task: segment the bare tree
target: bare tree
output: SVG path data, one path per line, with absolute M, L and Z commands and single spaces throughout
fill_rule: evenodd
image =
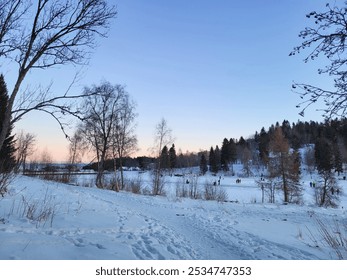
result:
M 53 66 L 59 65 L 84 63 L 89 58 L 89 52 L 95 45 L 95 39 L 97 35 L 106 36 L 110 20 L 115 17 L 116 11 L 114 7 L 109 7 L 106 0 L 37 0 L 33 3 L 29 1 L 13 0 L 2 0 L 0 4 L 0 60 L 6 60 L 12 64 L 17 64 L 18 72 L 13 88 L 10 95 L 8 107 L 4 119 L 1 120 L 3 128 L 0 133 L 0 149 L 3 144 L 9 127 L 31 111 L 38 110 L 49 114 L 63 127 L 60 117 L 66 114 L 79 115 L 79 111 L 74 108 L 70 101 L 83 96 L 79 95 L 70 95 L 68 91 L 58 96 L 49 96 L 46 91 L 29 92 L 21 91 L 21 87 L 28 73 L 35 69 L 47 69 Z
M 49 173 L 51 173 L 55 171 L 55 167 L 53 165 L 53 160 L 52 155 L 46 148 L 41 152 L 40 157 L 40 161 L 41 169 L 46 172 Z
M 81 162 L 84 154 L 87 148 L 84 141 L 83 140 L 83 132 L 79 129 L 77 129 L 74 133 L 72 137 L 70 137 L 69 150 L 68 149 L 69 156 L 68 160 L 69 164 L 68 169 L 69 169 L 69 173 L 75 169 L 76 169 L 76 164 Z
M 33 154 L 34 150 L 35 142 L 36 142 L 35 135 L 30 133 L 26 133 L 22 130 L 21 130 L 17 138 L 16 143 L 16 158 L 17 164 L 15 172 L 16 171 L 17 173 L 22 166 L 23 173 L 25 172 L 26 168 L 26 166 L 27 158 Z
M 329 170 L 319 171 L 322 180 L 316 185 L 314 190 L 315 192 L 315 200 L 317 205 L 321 207 L 330 207 L 334 208 L 338 207 L 339 201 L 340 201 L 340 197 L 342 194 L 342 190 L 338 184 L 333 173 Z
M 137 138 L 135 134 L 135 128 L 134 121 L 136 117 L 135 108 L 135 104 L 130 98 L 128 94 L 125 92 L 121 99 L 117 118 L 116 118 L 112 128 L 112 152 L 114 160 L 114 167 L 115 175 L 117 170 L 116 165 L 116 158 L 118 158 L 120 166 L 119 166 L 121 177 L 121 188 L 124 188 L 123 160 L 123 158 L 132 154 L 137 148 Z M 116 185 L 116 191 L 119 191 L 119 187 L 120 186 Z
M 115 132 L 115 128 L 117 124 L 121 123 L 120 116 L 123 109 L 124 99 L 127 98 L 127 94 L 122 86 L 118 85 L 112 85 L 108 82 L 104 82 L 100 85 L 89 88 L 85 88 L 85 94 L 93 93 L 97 93 L 86 98 L 83 108 L 85 108 L 84 120 L 81 125 L 80 129 L 83 133 L 83 136 L 91 146 L 95 152 L 98 165 L 98 170 L 96 182 L 97 187 L 102 188 L 104 187 L 103 177 L 105 161 L 107 157 L 112 151 L 113 137 Z
M 306 109 L 311 105 L 320 100 L 324 101 L 326 108 L 322 110 L 327 117 L 338 116 L 344 116 L 347 112 L 347 73 L 346 69 L 347 59 L 345 51 L 347 47 L 346 43 L 347 31 L 347 2 L 345 1 L 342 7 L 337 7 L 336 1 L 333 7 L 329 4 L 326 5 L 327 11 L 323 12 L 319 12 L 313 11 L 305 16 L 314 21 L 313 27 L 307 27 L 299 33 L 299 37 L 303 39 L 302 44 L 294 48 L 290 55 L 295 55 L 306 49 L 310 49 L 304 60 L 305 63 L 324 55 L 330 62 L 325 68 L 318 69 L 318 74 L 327 74 L 334 77 L 334 90 L 328 90 L 315 86 L 303 83 L 293 83 L 294 92 L 300 93 L 301 98 L 305 100 L 296 107 L 304 106 L 300 114 L 303 115 Z
M 265 201 L 265 194 L 267 194 L 269 203 L 275 203 L 275 197 L 276 199 L 275 192 L 276 194 L 276 189 L 278 189 L 278 182 L 277 178 L 274 178 L 270 176 L 266 179 L 262 177 L 261 180 L 257 180 L 256 182 L 260 188 L 262 192 L 262 203 L 266 202 Z
M 157 158 L 157 161 L 154 172 L 153 189 L 153 193 L 154 195 L 158 195 L 162 194 L 163 189 L 163 185 L 161 181 L 161 153 L 164 146 L 167 146 L 173 142 L 172 133 L 172 131 L 168 126 L 167 122 L 163 117 L 160 122 L 156 125 L 155 134 L 155 140 L 153 150 Z

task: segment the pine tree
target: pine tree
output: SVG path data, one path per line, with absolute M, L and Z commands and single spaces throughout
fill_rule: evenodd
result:
M 268 147 L 270 140 L 269 135 L 265 130 L 263 126 L 259 135 L 258 145 L 259 153 L 260 158 L 264 164 L 267 164 L 269 155 L 269 151 Z
M 218 144 L 215 148 L 214 153 L 215 153 L 216 165 L 216 173 L 218 173 L 221 169 L 221 152 L 219 147 Z
M 237 146 L 235 140 L 232 138 L 230 138 L 229 143 L 229 150 L 228 148 L 229 154 L 229 160 L 231 163 L 235 163 L 237 160 Z
M 331 143 L 326 139 L 326 138 L 322 137 L 320 139 L 319 137 L 315 143 L 315 158 L 316 166 L 319 172 L 331 171 L 334 166 L 333 161 L 333 151 Z
M 289 176 L 289 182 L 288 186 L 289 190 L 289 196 L 290 196 L 289 200 L 290 202 L 299 203 L 302 201 L 302 197 L 303 189 L 300 183 L 301 169 L 301 157 L 298 149 L 295 149 L 291 154 L 290 156 L 288 178 Z
M 207 160 L 204 153 L 202 153 L 200 161 L 200 171 L 202 175 L 205 175 L 208 170 L 207 161 Z
M 169 152 L 167 146 L 165 145 L 162 150 L 161 154 L 160 159 L 161 168 L 165 170 L 165 169 L 169 169 L 170 163 Z
M 15 136 L 11 135 L 13 127 L 11 126 L 8 132 L 3 146 L 1 150 L 0 151 L 0 173 L 8 173 L 12 171 L 15 166 L 16 162 L 15 157 L 15 142 L 14 137 Z M 5 83 L 3 75 L 1 73 L 0 78 L 0 119 L 3 119 L 5 114 L 6 109 L 8 102 L 8 93 L 6 83 Z M 0 122 L 0 131 L 2 130 L 2 126 Z
M 229 157 L 231 165 L 231 170 L 233 175 L 234 173 L 233 165 L 237 160 L 237 147 L 236 143 L 234 139 L 230 138 L 229 143 Z
M 229 142 L 225 137 L 222 144 L 221 153 L 221 167 L 223 171 L 229 171 L 230 153 L 230 147 Z
M 217 161 L 216 154 L 213 148 L 214 147 L 211 147 L 209 155 L 209 161 L 210 171 L 213 173 L 218 173 L 218 166 Z
M 334 164 L 335 172 L 339 173 L 337 174 L 340 175 L 343 171 L 343 167 L 342 158 L 339 146 L 337 143 L 334 143 L 333 147 L 334 153 Z
M 172 146 L 169 150 L 169 159 L 170 167 L 171 171 L 172 169 L 176 168 L 177 162 L 177 157 L 175 149 L 175 145 L 173 143 Z
M 315 155 L 316 165 L 319 173 L 322 179 L 322 183 L 318 184 L 315 189 L 316 202 L 319 206 L 328 207 L 335 207 L 338 205 L 339 197 L 341 193 L 340 187 L 338 185 L 332 172 L 332 170 L 334 167 L 334 163 L 333 146 L 329 140 L 323 137 L 321 137 L 316 141 L 315 146 Z
M 284 120 L 282 123 L 282 127 L 281 125 L 282 131 L 283 133 L 285 138 L 290 142 L 288 143 L 292 143 L 291 138 L 292 134 L 291 136 L 291 126 L 288 120 Z

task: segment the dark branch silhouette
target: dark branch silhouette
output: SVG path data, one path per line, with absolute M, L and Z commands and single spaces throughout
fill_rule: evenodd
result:
M 65 93 L 55 97 L 47 98 L 47 93 L 41 91 L 29 94 L 32 99 L 28 102 L 27 98 L 23 98 L 26 102 L 18 102 L 29 106 L 14 108 L 15 101 L 21 98 L 21 86 L 30 71 L 36 69 L 46 69 L 52 66 L 70 64 L 82 64 L 89 60 L 90 50 L 96 46 L 96 36 L 106 36 L 111 19 L 115 17 L 117 13 L 114 7 L 109 7 L 106 0 L 36 0 L 33 5 L 29 1 L 11 0 L 0 1 L 0 60 L 7 60 L 18 65 L 18 74 L 13 88 L 10 92 L 8 106 L 4 119 L 1 120 L 3 128 L 0 132 L 0 149 L 3 144 L 8 128 L 26 114 L 34 110 L 39 110 L 47 113 L 57 120 L 60 126 L 64 127 L 59 115 L 69 114 L 75 116 L 80 114 L 68 103 L 72 100 L 83 96 L 81 95 L 69 95 Z
M 326 57 L 331 62 L 323 68 L 318 69 L 318 74 L 327 74 L 334 78 L 334 90 L 328 90 L 308 84 L 302 83 L 293 83 L 293 91 L 299 94 L 303 101 L 297 107 L 303 108 L 299 114 L 304 115 L 305 110 L 313 104 L 320 100 L 325 103 L 325 108 L 321 110 L 324 116 L 330 118 L 334 116 L 344 116 L 347 109 L 347 87 L 346 83 L 347 79 L 347 59 L 345 51 L 347 47 L 346 43 L 347 29 L 347 1 L 341 7 L 326 5 L 327 11 L 323 12 L 311 12 L 305 16 L 314 21 L 314 27 L 307 27 L 299 33 L 299 37 L 303 39 L 302 44 L 294 48 L 290 55 L 296 55 L 309 48 L 309 52 L 303 61 L 306 63 L 311 60 L 314 60 L 320 56 Z

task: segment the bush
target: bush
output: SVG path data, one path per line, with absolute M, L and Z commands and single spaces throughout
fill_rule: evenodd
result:
M 48 222 L 52 228 L 53 221 L 56 214 L 56 209 L 58 204 L 54 202 L 54 197 L 48 194 L 48 189 L 47 189 L 43 198 L 33 200 L 33 199 L 22 196 L 20 202 L 14 201 L 10 210 L 8 216 L 15 214 L 19 215 L 20 218 L 25 218 L 36 224 L 36 227 L 42 226 L 43 228 Z
M 196 176 L 190 176 L 188 179 L 183 177 L 181 181 L 177 181 L 176 184 L 176 197 L 188 197 L 192 199 L 201 199 L 203 195 L 202 194 L 200 188 L 199 190 L 198 177 Z
M 183 198 L 189 197 L 189 189 L 187 184 L 186 183 L 184 178 L 181 179 L 183 180 L 176 182 L 176 197 Z
M 323 240 L 326 244 L 327 245 L 334 250 L 338 258 L 338 259 L 342 260 L 343 259 L 347 259 L 347 224 L 344 224 L 342 226 L 339 222 L 335 221 L 331 227 L 328 222 L 324 222 L 318 218 L 316 218 L 316 223 L 317 221 L 319 235 L 321 236 Z
M 135 194 L 140 194 L 142 193 L 142 189 L 143 181 L 141 176 L 136 177 L 138 178 L 132 179 L 128 179 L 124 181 L 125 189 L 125 191 L 131 192 Z
M 228 197 L 227 198 L 227 193 L 220 187 L 208 182 L 206 182 L 205 185 L 204 192 L 204 196 L 205 200 L 214 200 L 220 202 L 222 202 L 227 201 Z
M 339 202 L 342 191 L 337 182 L 334 176 L 334 175 L 329 172 L 328 172 L 321 174 L 323 180 L 316 185 L 315 190 L 315 200 L 317 205 L 321 207 L 330 207 L 334 208 L 338 207 Z

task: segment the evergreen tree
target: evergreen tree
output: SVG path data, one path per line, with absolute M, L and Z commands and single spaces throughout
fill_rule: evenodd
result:
M 215 153 L 216 165 L 216 173 L 221 170 L 221 152 L 219 147 L 218 144 L 215 148 L 214 153 Z
M 165 145 L 162 150 L 160 157 L 160 164 L 162 169 L 169 169 L 170 165 L 169 151 L 168 150 L 167 146 Z
M 334 153 L 334 164 L 335 172 L 339 173 L 338 174 L 338 175 L 343 172 L 343 168 L 342 157 L 339 146 L 337 143 L 334 143 L 333 147 Z
M 282 131 L 283 133 L 285 138 L 289 141 L 290 144 L 292 139 L 291 140 L 292 133 L 291 133 L 292 131 L 291 126 L 288 120 L 284 120 L 282 123 L 282 127 L 281 125 Z
M 229 163 L 231 159 L 230 158 L 230 147 L 229 142 L 225 137 L 222 144 L 221 153 L 221 167 L 223 171 L 229 171 Z
M 234 163 L 237 161 L 237 147 L 236 143 L 234 139 L 230 138 L 229 142 L 229 146 L 228 150 L 229 154 L 228 159 L 229 157 L 229 162 Z
M 269 155 L 269 150 L 268 148 L 270 140 L 269 135 L 265 130 L 263 126 L 259 135 L 258 150 L 259 148 L 259 156 L 261 160 L 264 164 L 267 164 Z
M 218 173 L 218 166 L 217 161 L 216 154 L 213 148 L 214 147 L 211 147 L 209 155 L 209 161 L 210 171 L 213 173 Z
M 244 147 L 242 148 L 246 147 L 247 143 L 245 139 L 241 136 L 237 144 L 239 146 Z
M 288 199 L 292 202 L 299 203 L 302 201 L 302 195 L 303 189 L 300 183 L 301 169 L 301 158 L 300 153 L 298 149 L 294 149 L 294 150 L 291 155 L 289 170 L 288 176 L 289 176 L 289 192 L 290 198 Z
M 177 162 L 177 157 L 175 149 L 175 145 L 173 143 L 172 146 L 169 151 L 169 158 L 170 168 L 171 170 L 176 168 Z
M 177 161 L 176 165 L 178 168 L 182 168 L 186 167 L 185 164 L 186 160 L 185 162 L 185 157 L 182 152 L 183 151 L 179 150 L 179 154 L 177 158 Z
M 204 153 L 202 153 L 200 161 L 200 171 L 202 175 L 205 175 L 208 170 L 207 161 L 206 157 Z
M 332 170 L 334 167 L 334 163 L 333 148 L 331 143 L 328 139 L 324 138 L 319 138 L 315 144 L 315 158 L 318 171 L 323 181 L 317 185 L 315 189 L 315 194 L 316 202 L 319 206 L 330 207 L 336 207 L 338 203 L 341 191 L 338 185 L 332 172 Z
M 16 162 L 15 157 L 15 142 L 14 137 L 15 136 L 11 135 L 13 127 L 11 126 L 8 132 L 4 143 L 0 151 L 0 173 L 7 173 L 12 171 L 15 166 Z M 3 119 L 4 117 L 8 102 L 8 93 L 6 83 L 5 83 L 3 75 L 1 73 L 0 78 L 0 119 Z M 0 132 L 2 129 L 2 125 L 0 121 Z
M 321 137 L 322 138 L 318 138 L 315 144 L 315 158 L 316 166 L 319 172 L 331 171 L 334 166 L 333 161 L 333 151 L 331 143 L 325 138 Z

